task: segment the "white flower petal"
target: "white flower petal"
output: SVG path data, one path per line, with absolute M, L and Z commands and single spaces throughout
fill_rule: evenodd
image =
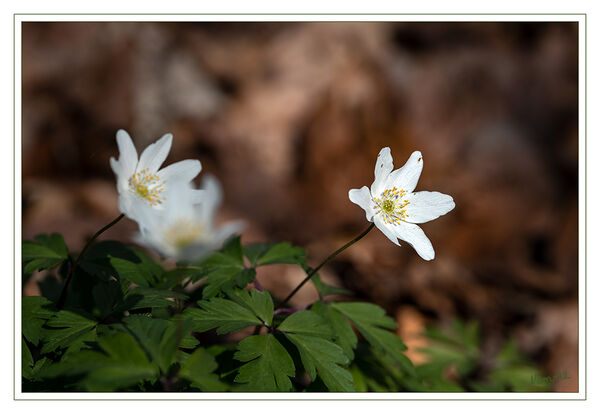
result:
M 149 172 L 153 174 L 157 172 L 159 168 L 165 160 L 170 150 L 172 142 L 173 135 L 169 133 L 166 134 L 157 141 L 146 148 L 141 155 L 138 165 L 137 172 L 148 168 Z
M 402 222 L 392 227 L 398 238 L 405 241 L 410 244 L 423 259 L 428 261 L 434 259 L 435 253 L 432 244 L 420 227 L 415 224 L 404 222 Z
M 374 215 L 373 221 L 378 229 L 387 237 L 393 242 L 397 245 L 400 246 L 393 228 L 394 226 L 385 222 L 382 218 L 380 214 Z
M 113 157 L 111 157 L 110 160 L 110 165 L 113 171 L 117 177 L 118 178 L 121 176 L 122 172 L 122 167 L 120 163 Z
M 198 204 L 202 202 L 206 197 L 206 191 L 202 189 L 191 189 L 192 193 L 191 200 L 192 204 Z
M 423 159 L 420 151 L 414 151 L 403 167 L 392 172 L 389 176 L 382 191 L 385 189 L 395 187 L 399 190 L 403 190 L 408 193 L 413 192 L 416 186 L 423 168 Z
M 384 147 L 380 152 L 377 159 L 375 167 L 375 179 L 371 187 L 371 192 L 374 196 L 378 196 L 381 192 L 385 190 L 385 184 L 389 176 L 393 169 L 393 160 L 391 155 L 391 151 L 389 147 Z
M 174 163 L 160 170 L 158 174 L 160 178 L 170 184 L 174 181 L 181 181 L 187 183 L 196 177 L 200 172 L 202 167 L 200 161 L 188 159 Z
M 121 129 L 117 131 L 116 138 L 120 154 L 118 162 L 121 167 L 121 174 L 127 177 L 135 172 L 136 167 L 138 160 L 137 152 L 131 138 L 125 130 Z M 111 167 L 113 164 L 111 161 Z
M 364 186 L 360 189 L 351 189 L 348 194 L 350 201 L 358 205 L 366 211 L 366 217 L 368 221 L 373 221 L 374 210 L 373 206 L 373 202 L 369 188 L 366 186 Z
M 422 192 L 411 193 L 405 196 L 405 200 L 409 201 L 409 203 L 405 208 L 407 214 L 406 221 L 412 223 L 424 223 L 435 219 L 451 211 L 455 206 L 454 200 L 451 196 L 438 192 L 420 191 Z
M 204 192 L 204 197 L 198 208 L 200 212 L 200 219 L 206 223 L 212 223 L 214 219 L 218 207 L 221 203 L 222 199 L 222 190 L 218 180 L 213 176 L 208 174 L 204 176 L 202 184 L 202 189 Z

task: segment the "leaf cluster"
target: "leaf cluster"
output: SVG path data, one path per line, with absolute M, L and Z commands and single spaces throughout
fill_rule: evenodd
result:
M 528 390 L 520 379 L 537 372 L 521 358 L 513 344 L 508 344 L 498 357 L 494 370 L 484 378 L 477 377 L 479 362 L 478 330 L 475 325 L 457 323 L 449 333 L 430 328 L 426 333 L 433 344 L 423 351 L 430 357 L 428 363 L 416 367 L 405 354 L 406 346 L 395 332 L 396 324 L 383 309 L 373 304 L 359 301 L 339 301 L 340 295 L 350 296 L 352 292 L 323 283 L 316 273 L 310 278 L 321 299 L 305 309 L 277 309 L 277 300 L 255 282 L 257 267 L 278 264 L 300 266 L 308 275 L 305 250 L 287 243 L 256 243 L 243 246 L 239 237 L 229 239 L 221 249 L 199 262 L 178 263 L 176 268 L 167 270 L 141 250 L 113 241 L 98 242 L 84 253 L 75 269 L 64 307 L 58 310 L 57 304 L 69 267 L 74 265 L 61 235 L 53 234 L 39 236 L 23 243 L 23 275 L 42 270 L 53 274 L 39 284 L 43 296 L 22 298 L 22 370 L 24 391 L 161 391 L 212 392 L 231 391 L 254 392 L 329 391 L 335 392 L 396 391 Z M 456 372 L 456 378 L 448 378 L 449 366 Z

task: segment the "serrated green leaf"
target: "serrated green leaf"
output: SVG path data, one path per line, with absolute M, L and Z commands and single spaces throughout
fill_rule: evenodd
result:
M 128 386 L 132 385 L 142 380 L 154 378 L 158 373 L 157 369 L 149 362 L 144 352 L 132 336 L 125 333 L 119 332 L 112 335 L 108 335 L 98 338 L 98 344 L 107 355 L 104 359 L 101 354 L 94 359 L 93 362 L 102 362 L 102 367 L 96 365 L 82 382 L 88 391 L 113 391 Z M 89 353 L 96 353 L 93 350 Z
M 317 313 L 310 311 L 299 311 L 288 316 L 277 328 L 279 330 L 285 333 L 294 333 L 318 336 L 329 339 L 333 338 L 333 331 L 325 319 Z
M 79 262 L 78 269 L 82 269 L 86 273 L 104 281 L 108 281 L 112 276 L 117 276 L 116 271 L 110 262 L 110 258 L 116 258 L 135 263 L 141 262 L 139 258 L 130 248 L 119 242 L 113 241 L 102 241 L 91 246 L 84 254 Z M 125 291 L 129 286 L 128 280 L 122 280 Z
M 24 274 L 29 274 L 35 271 L 44 269 L 51 268 L 61 263 L 68 258 L 68 251 L 62 235 L 56 233 L 49 235 L 39 235 L 35 237 L 36 242 L 26 241 L 22 242 L 22 259 L 24 263 L 29 262 L 24 265 L 23 270 Z
M 251 243 L 243 246 L 243 253 L 248 259 L 252 267 L 255 267 L 258 259 L 264 255 L 268 250 L 277 243 Z
M 84 374 L 86 377 L 76 383 L 87 391 L 100 392 L 113 391 L 133 385 L 143 380 L 151 380 L 157 377 L 158 371 L 148 360 L 144 352 L 132 336 L 124 332 L 113 332 L 99 337 L 97 342 L 102 351 L 90 350 L 84 350 L 64 358 L 59 363 L 49 366 L 42 374 L 47 378 L 62 376 L 75 376 Z
M 218 392 L 227 390 L 227 385 L 219 380 L 218 375 L 212 373 L 218 366 L 213 356 L 203 348 L 198 348 L 185 360 L 179 372 L 179 376 L 190 381 L 192 386 L 206 392 Z
M 260 292 L 254 289 L 249 292 L 244 290 L 237 290 L 228 292 L 228 296 L 237 303 L 249 309 L 262 321 L 268 326 L 272 325 L 274 306 L 271 296 L 267 291 Z
M 299 247 L 295 247 L 285 241 L 284 243 L 270 244 L 251 244 L 244 247 L 244 252 L 253 266 L 259 266 L 273 264 L 304 264 L 306 260 L 306 254 L 305 250 Z
M 338 311 L 330 306 L 326 305 L 322 302 L 317 302 L 311 307 L 311 311 L 317 313 L 327 321 L 332 329 L 334 338 L 333 342 L 341 347 L 346 355 L 350 360 L 354 360 L 354 349 L 356 348 L 358 340 L 356 335 L 347 319 Z
M 311 278 L 311 280 L 315 286 L 321 297 L 336 294 L 351 296 L 355 294 L 353 292 L 346 289 L 326 284 L 322 282 L 318 274 L 314 274 Z M 309 272 L 311 269 L 305 266 L 305 272 Z
M 23 274 L 27 275 L 39 270 L 48 269 L 58 265 L 64 261 L 64 259 L 54 258 L 42 258 L 38 259 L 34 259 L 26 263 L 23 269 Z
M 34 345 L 37 345 L 44 334 L 43 326 L 48 319 L 51 318 L 55 311 L 54 304 L 46 298 L 38 296 L 28 296 L 22 298 L 22 333 L 25 338 Z
M 170 290 L 150 288 L 148 287 L 138 287 L 128 291 L 125 296 L 125 300 L 127 309 L 132 310 L 144 308 L 155 308 L 172 306 L 174 303 L 173 299 L 185 299 L 188 297 L 181 293 Z M 126 310 L 119 307 L 119 311 Z
M 243 267 L 243 252 L 241 244 L 240 236 L 234 236 L 225 242 L 221 250 L 223 254 L 231 258 L 237 263 Z
M 22 338 L 22 376 L 27 379 L 31 378 L 32 371 L 34 364 L 33 357 L 29 348 L 24 338 Z
M 208 298 L 213 297 L 220 292 L 232 289 L 236 286 L 242 288 L 252 281 L 256 275 L 254 269 L 245 269 L 239 243 L 239 237 L 236 237 L 225 246 L 221 252 L 214 253 L 199 264 L 199 274 L 207 276 L 206 286 L 203 292 L 203 297 Z
M 62 310 L 55 314 L 47 321 L 46 325 L 48 328 L 44 330 L 44 343 L 41 350 L 42 354 L 54 351 L 58 348 L 67 348 L 68 352 L 78 351 L 82 346 L 84 341 L 92 341 L 97 337 L 94 329 L 97 324 L 95 320 L 70 311 Z
M 393 332 L 388 331 L 387 329 L 395 329 L 396 325 L 395 321 L 391 318 L 386 316 L 383 309 L 373 304 L 358 302 L 346 302 L 342 303 L 333 303 L 331 306 L 340 312 L 351 321 L 371 345 L 384 351 L 394 358 L 405 370 L 413 375 L 417 375 L 412 362 L 402 353 L 407 349 L 402 340 Z
M 150 356 L 151 360 L 157 364 L 161 371 L 165 373 L 173 361 L 176 349 L 174 339 L 171 344 L 164 340 L 166 331 L 170 324 L 167 320 L 158 319 L 140 315 L 132 315 L 122 319 L 125 325 L 138 341 L 147 351 Z
M 241 341 L 238 345 L 238 350 L 234 356 L 236 360 L 247 363 L 239 368 L 239 372 L 234 381 L 244 384 L 243 390 L 248 391 L 259 392 L 282 391 L 284 392 L 292 390 L 292 385 L 289 377 L 295 376 L 295 367 L 292 359 L 286 350 L 272 334 L 251 336 Z
M 152 279 L 152 275 L 145 266 L 140 264 L 114 257 L 110 257 L 110 263 L 117 273 L 117 274 L 121 280 L 127 280 L 136 285 L 142 287 L 149 287 Z
M 28 373 L 27 379 L 31 381 L 38 381 L 44 378 L 46 370 L 54 365 L 49 358 L 43 357 L 36 362 Z
M 277 328 L 298 348 L 303 365 L 313 382 L 317 374 L 330 391 L 354 391 L 352 384 L 352 376 L 349 371 L 340 366 L 348 364 L 349 360 L 341 347 L 329 340 L 334 336 L 332 329 L 324 318 L 315 312 L 309 311 L 301 311 L 288 316 Z
M 185 317 L 194 323 L 194 331 L 201 332 L 216 328 L 218 334 L 223 334 L 233 332 L 251 326 L 262 325 L 261 320 L 249 309 L 230 300 L 218 298 L 210 298 L 212 299 L 198 301 L 198 305 L 203 309 L 186 309 L 184 313 Z
M 299 352 L 304 367 L 312 380 L 314 381 L 317 373 L 330 392 L 354 392 L 352 374 L 341 366 L 349 363 L 348 359 L 341 348 L 330 341 L 321 337 L 302 334 L 290 333 L 285 333 L 286 337 L 295 345 Z

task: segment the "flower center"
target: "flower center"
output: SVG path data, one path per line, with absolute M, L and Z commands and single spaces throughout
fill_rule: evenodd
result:
M 134 194 L 146 200 L 152 207 L 161 203 L 166 199 L 160 195 L 164 190 L 165 181 L 161 181 L 157 174 L 149 174 L 147 168 L 132 175 L 129 179 L 129 188 Z
M 185 219 L 181 219 L 174 222 L 168 229 L 165 234 L 166 241 L 177 249 L 183 249 L 199 241 L 206 233 L 204 226 L 190 220 Z
M 405 219 L 408 215 L 405 208 L 410 202 L 403 198 L 407 191 L 399 190 L 395 187 L 391 189 L 387 189 L 381 194 L 379 198 L 373 197 L 375 204 L 376 214 L 382 214 L 384 221 L 389 224 L 398 224 Z

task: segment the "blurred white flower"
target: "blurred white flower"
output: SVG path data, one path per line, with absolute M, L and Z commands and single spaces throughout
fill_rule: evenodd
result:
M 380 151 L 375 168 L 375 179 L 370 189 L 366 185 L 359 189 L 353 189 L 349 191 L 349 199 L 365 210 L 367 220 L 372 222 L 393 242 L 399 246 L 398 239 L 403 240 L 410 244 L 423 259 L 431 260 L 436 256 L 432 244 L 420 227 L 414 223 L 424 223 L 435 219 L 451 211 L 456 206 L 452 197 L 443 193 L 425 191 L 413 192 L 416 186 L 423 168 L 423 158 L 419 151 L 414 151 L 403 167 L 393 171 L 393 161 L 390 150 L 387 146 Z
M 189 183 L 201 170 L 201 163 L 197 160 L 186 160 L 175 163 L 159 170 L 170 150 L 172 142 L 172 134 L 166 134 L 156 142 L 148 146 L 142 153 L 139 159 L 134 145 L 128 133 L 121 129 L 116 134 L 117 142 L 120 154 L 118 161 L 111 157 L 110 164 L 117 178 L 117 187 L 119 195 L 119 208 L 123 214 L 137 221 L 142 211 L 146 209 L 161 209 L 166 197 L 169 187 L 181 183 Z M 199 198 L 201 194 L 196 190 L 191 190 L 194 197 Z
M 222 192 L 218 181 L 213 176 L 205 176 L 203 182 L 202 197 L 198 197 L 191 191 L 189 186 L 181 183 L 169 189 L 161 211 L 147 209 L 143 210 L 139 221 L 140 233 L 136 239 L 139 243 L 159 251 L 162 255 L 180 260 L 198 260 L 213 250 L 218 249 L 227 238 L 241 230 L 242 226 L 241 222 L 230 222 L 218 229 L 214 229 L 214 219 L 222 198 Z

